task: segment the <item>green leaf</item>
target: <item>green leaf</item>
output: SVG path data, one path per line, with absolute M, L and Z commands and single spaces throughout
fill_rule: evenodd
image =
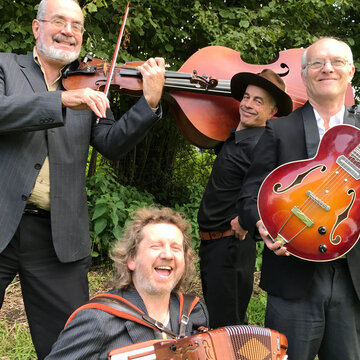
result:
M 165 47 L 166 51 L 169 52 L 173 52 L 174 51 L 174 47 L 170 44 L 166 44 Z
M 100 218 L 95 221 L 94 228 L 95 234 L 99 234 L 106 228 L 107 224 L 107 220 L 104 218 Z
M 248 20 L 244 19 L 239 22 L 239 26 L 243 28 L 248 28 L 250 24 Z
M 94 207 L 96 208 L 95 209 L 92 217 L 92 220 L 94 220 L 100 217 L 104 214 L 106 213 L 107 209 L 107 207 L 103 205 L 98 205 Z
M 97 12 L 98 8 L 97 7 L 94 3 L 88 3 L 85 8 L 86 8 L 86 9 L 89 13 L 93 13 Z

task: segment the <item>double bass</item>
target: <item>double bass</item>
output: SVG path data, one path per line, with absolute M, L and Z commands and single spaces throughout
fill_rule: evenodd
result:
M 178 71 L 165 71 L 164 97 L 170 104 L 177 126 L 184 137 L 191 143 L 200 148 L 214 148 L 219 142 L 227 140 L 230 129 L 236 127 L 239 121 L 239 102 L 231 97 L 230 82 L 232 76 L 239 72 L 247 72 L 258 73 L 267 68 L 272 70 L 281 76 L 286 85 L 287 91 L 293 102 L 293 110 L 303 105 L 307 99 L 306 90 L 301 78 L 301 55 L 305 49 L 289 49 L 280 52 L 277 58 L 267 65 L 259 65 L 249 64 L 243 61 L 239 52 L 223 46 L 208 46 L 197 51 L 182 65 Z M 88 61 L 80 61 L 74 69 L 70 67 L 64 72 L 63 85 L 67 90 L 85 87 L 89 87 L 99 90 L 103 89 L 106 83 L 109 66 L 106 62 L 98 59 L 92 59 Z M 142 81 L 139 73 L 135 68 L 143 62 L 129 62 L 122 65 L 116 65 L 110 85 L 110 90 L 119 91 L 129 95 L 138 96 L 142 95 Z M 353 105 L 355 101 L 350 83 L 346 95 L 346 105 Z

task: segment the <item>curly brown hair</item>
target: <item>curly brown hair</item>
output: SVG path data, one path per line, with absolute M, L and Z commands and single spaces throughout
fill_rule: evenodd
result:
M 185 270 L 183 275 L 174 289 L 176 291 L 186 286 L 192 279 L 195 273 L 195 265 L 194 267 L 195 255 L 191 245 L 191 226 L 183 214 L 166 207 L 159 208 L 152 206 L 138 209 L 133 215 L 131 221 L 126 228 L 122 238 L 118 239 L 110 253 L 110 257 L 114 261 L 113 284 L 116 289 L 125 289 L 132 284 L 132 272 L 128 267 L 128 261 L 135 257 L 139 244 L 142 240 L 144 235 L 142 229 L 149 224 L 167 224 L 176 225 L 183 235 L 183 242 L 185 262 Z

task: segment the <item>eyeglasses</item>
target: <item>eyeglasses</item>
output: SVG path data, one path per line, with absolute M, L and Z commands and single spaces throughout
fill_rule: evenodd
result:
M 38 21 L 43 22 L 47 22 L 51 23 L 54 27 L 60 30 L 61 29 L 65 28 L 69 23 L 71 26 L 72 31 L 77 34 L 83 34 L 85 30 L 83 25 L 79 23 L 73 22 L 70 23 L 60 18 L 55 18 L 50 20 L 38 19 Z
M 313 61 L 306 64 L 306 67 L 309 67 L 310 69 L 317 70 L 322 68 L 326 65 L 325 64 L 329 62 L 333 68 L 341 68 L 345 66 L 349 63 L 348 60 L 347 60 L 343 58 L 333 58 L 329 60 L 320 59 L 316 59 Z

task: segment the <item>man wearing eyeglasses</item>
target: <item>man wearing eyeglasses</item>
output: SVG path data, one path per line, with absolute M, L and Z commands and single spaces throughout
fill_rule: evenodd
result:
M 143 95 L 133 107 L 117 121 L 113 120 L 108 100 L 104 93 L 90 89 L 64 91 L 61 84 L 62 69 L 78 58 L 83 39 L 84 19 L 81 9 L 76 0 L 42 0 L 39 5 L 37 18 L 33 20 L 32 28 L 36 43 L 33 52 L 26 55 L 0 53 L 0 229 L 0 307 L 3 302 L 6 288 L 18 272 L 32 337 L 39 360 L 47 355 L 70 314 L 79 306 L 88 300 L 88 288 L 87 275 L 90 263 L 90 245 L 85 176 L 89 144 L 113 161 L 118 159 L 144 138 L 149 129 L 161 118 L 160 100 L 164 82 L 164 58 L 151 58 L 138 68 L 143 78 Z
M 346 90 L 353 77 L 355 71 L 351 49 L 343 42 L 333 38 L 321 38 L 304 51 L 302 59 L 302 77 L 307 90 L 308 102 L 288 116 L 268 121 L 265 131 L 254 151 L 254 161 L 244 182 L 238 205 L 242 226 L 254 236 L 260 236 L 265 243 L 260 286 L 268 293 L 265 326 L 280 331 L 286 335 L 289 343 L 288 353 L 289 359 L 300 360 L 313 360 L 318 353 L 319 359 L 333 360 L 338 359 L 356 360 L 360 358 L 360 244 L 355 245 L 343 258 L 328 262 L 314 262 L 303 260 L 289 254 L 279 241 L 273 242 L 259 217 L 257 209 L 257 195 L 261 183 L 272 170 L 284 163 L 314 157 L 321 138 L 327 129 L 340 124 L 349 124 L 360 128 L 360 117 L 355 110 L 344 105 Z

